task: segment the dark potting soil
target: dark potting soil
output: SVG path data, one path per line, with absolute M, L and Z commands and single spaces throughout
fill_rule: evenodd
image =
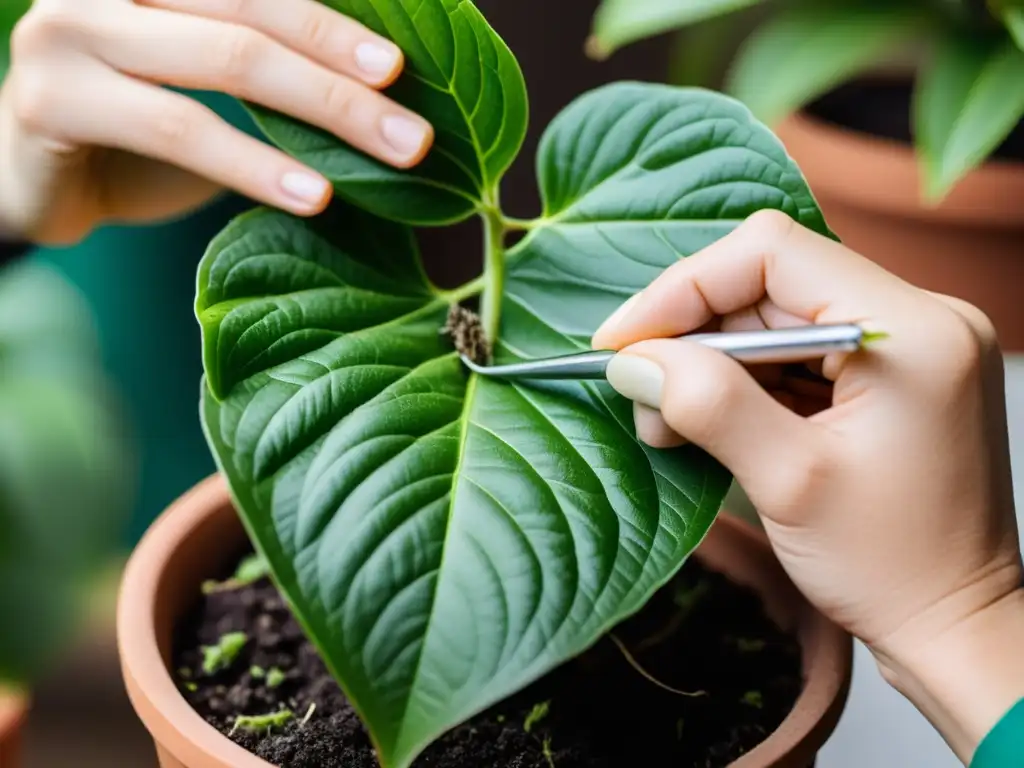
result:
M 672 768 L 715 768 L 726 765 L 757 745 L 783 721 L 802 686 L 800 646 L 765 617 L 759 597 L 691 559 L 673 582 L 661 590 L 641 612 L 629 619 L 587 653 L 440 738 L 417 759 L 416 768 L 634 768 L 639 765 Z M 377 764 L 368 736 L 355 713 L 296 624 L 275 587 L 266 579 L 245 587 L 204 595 L 178 632 L 174 657 L 179 686 L 193 707 L 216 728 L 253 753 L 281 768 L 375 768 Z M 232 664 L 211 676 L 203 674 L 200 646 L 215 645 L 225 633 L 244 632 L 248 638 Z M 234 727 L 236 716 L 273 714 L 285 706 L 296 715 L 286 724 L 256 733 Z M 641 668 L 666 686 L 696 695 L 685 696 L 658 686 L 635 669 L 614 640 L 618 640 Z M 274 668 L 284 672 L 283 680 L 268 681 Z M 307 722 L 302 722 L 312 703 L 316 705 Z
M 912 141 L 913 131 L 911 113 L 911 103 L 913 84 L 909 81 L 897 81 L 881 79 L 864 78 L 852 81 L 839 87 L 809 105 L 805 110 L 810 114 L 824 121 L 861 132 L 908 143 Z M 1024 161 L 1024 122 L 1021 122 L 991 156 L 999 159 Z

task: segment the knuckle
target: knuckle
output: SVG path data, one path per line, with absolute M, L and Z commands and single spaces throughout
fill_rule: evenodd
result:
M 245 85 L 265 51 L 265 41 L 262 35 L 250 29 L 240 27 L 225 35 L 219 45 L 211 47 L 210 53 L 211 59 L 209 63 L 211 71 L 218 72 L 223 79 L 234 85 Z
M 343 123 L 348 121 L 352 118 L 356 100 L 355 91 L 345 79 L 332 76 L 327 79 L 324 85 L 322 95 L 322 107 L 325 113 L 333 119 Z
M 809 506 L 822 491 L 830 486 L 836 470 L 835 452 L 826 445 L 816 445 L 814 450 L 799 451 L 787 456 L 785 461 L 777 462 L 773 469 L 768 491 L 773 501 L 773 505 L 784 511 L 799 513 L 802 508 Z
M 795 223 L 791 217 L 782 211 L 775 209 L 763 209 L 754 213 L 745 220 L 741 226 L 745 236 L 750 238 L 764 247 L 776 245 L 786 240 L 793 228 Z
M 985 354 L 982 342 L 969 321 L 954 310 L 950 309 L 935 336 L 935 343 L 932 347 L 930 356 L 934 362 L 934 370 L 937 375 L 936 380 L 942 382 L 941 390 L 946 393 L 950 387 L 957 391 L 975 380 L 980 374 Z
M 11 107 L 14 118 L 20 124 L 33 131 L 44 129 L 53 115 L 60 99 L 60 92 L 53 84 L 53 80 L 40 76 L 22 77 L 17 80 L 11 90 Z
M 169 105 L 157 114 L 153 115 L 147 127 L 149 134 L 149 141 L 162 151 L 166 152 L 171 149 L 188 143 L 194 131 L 194 116 L 188 104 L 175 103 L 173 106 Z
M 977 337 L 983 349 L 990 350 L 998 348 L 999 344 L 997 331 L 993 322 L 983 310 L 965 300 L 953 297 L 946 297 L 946 300 L 958 314 L 962 316 Z
M 332 32 L 330 20 L 327 14 L 321 13 L 319 7 L 315 7 L 305 14 L 298 24 L 298 36 L 301 41 L 309 46 L 310 50 L 319 50 L 328 46 Z

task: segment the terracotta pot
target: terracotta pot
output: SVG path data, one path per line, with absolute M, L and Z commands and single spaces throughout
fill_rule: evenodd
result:
M 1020 299 L 1020 286 L 1024 284 L 1024 163 L 991 161 L 966 176 L 939 205 L 930 207 L 921 202 L 919 168 L 912 148 L 907 144 L 848 130 L 801 113 L 780 124 L 776 131 L 808 179 L 830 225 L 846 244 L 916 286 L 965 299 L 985 311 L 995 324 L 1005 351 L 1024 351 L 1024 303 Z
M 268 764 L 233 743 L 204 721 L 179 693 L 169 671 L 173 628 L 199 595 L 201 582 L 241 553 L 246 538 L 221 477 L 210 477 L 176 502 L 154 524 L 135 550 L 125 572 L 118 608 L 118 639 L 123 675 L 132 704 L 155 741 L 161 768 L 271 768 Z M 791 714 L 767 740 L 734 764 L 734 768 L 805 768 L 813 763 L 817 751 L 834 729 L 846 699 L 851 672 L 852 641 L 815 611 L 799 595 L 775 559 L 761 532 L 726 514 L 716 524 L 697 554 L 707 565 L 760 592 L 772 617 L 783 626 L 797 631 L 802 646 L 806 684 Z
M 20 764 L 20 753 L 21 729 L 28 707 L 26 699 L 19 695 L 4 692 L 0 689 L 0 768 L 17 768 Z

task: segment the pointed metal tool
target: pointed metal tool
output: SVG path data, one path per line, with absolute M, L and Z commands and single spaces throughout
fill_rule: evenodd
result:
M 856 323 L 835 325 L 815 325 L 783 329 L 695 334 L 680 337 L 718 350 L 743 363 L 750 364 L 804 362 L 822 358 L 831 353 L 856 351 L 869 340 L 879 338 L 880 334 L 869 333 Z M 617 353 L 612 351 L 587 351 L 581 353 L 503 365 L 489 366 L 481 365 L 461 354 L 462 363 L 472 372 L 489 377 L 508 379 L 602 380 L 606 377 L 607 366 Z

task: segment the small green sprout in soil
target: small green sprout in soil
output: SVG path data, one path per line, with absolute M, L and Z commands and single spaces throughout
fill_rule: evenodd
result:
M 300 727 L 305 726 L 309 721 L 314 713 L 316 709 L 316 702 L 311 702 L 301 722 L 300 723 Z
M 269 688 L 276 688 L 284 682 L 286 678 L 285 672 L 276 667 L 272 667 L 267 673 L 266 681 Z
M 184 684 L 185 689 L 190 692 L 194 692 L 198 691 L 198 685 L 194 682 L 189 681 Z
M 267 673 L 263 668 L 257 665 L 254 665 L 250 667 L 249 673 L 252 678 L 257 679 L 261 679 L 265 677 Z
M 548 715 L 550 708 L 550 700 L 548 700 L 534 705 L 524 721 L 523 730 L 527 733 Z
M 254 553 L 242 560 L 232 577 L 222 582 L 212 580 L 204 581 L 201 588 L 204 595 L 208 595 L 217 592 L 237 589 L 256 582 L 270 574 L 269 563 L 260 555 Z
M 465 356 L 479 365 L 485 365 L 490 363 L 492 352 L 491 346 L 484 331 L 479 315 L 457 304 L 452 304 L 449 310 L 446 324 L 441 328 L 441 333 L 449 337 L 458 353 Z
M 184 679 L 187 679 L 191 677 L 191 670 L 186 667 L 178 668 L 178 676 Z
M 551 737 L 545 737 L 542 744 L 542 749 L 543 755 L 550 768 L 555 768 L 555 764 L 551 746 Z
M 736 638 L 736 646 L 740 653 L 758 653 L 764 650 L 766 644 L 764 640 L 762 639 Z
M 763 696 L 760 691 L 752 690 L 745 693 L 742 698 L 743 703 L 759 709 L 763 707 Z
M 269 732 L 275 728 L 281 728 L 294 718 L 294 714 L 290 709 L 284 708 L 279 711 L 262 715 L 250 716 L 241 715 L 236 718 L 232 732 L 237 729 L 253 732 Z
M 684 617 L 693 611 L 693 610 L 709 592 L 710 586 L 703 578 L 690 588 L 681 583 L 678 584 L 673 594 L 673 600 L 675 604 L 681 611 Z
M 217 644 L 213 646 L 203 646 L 201 650 L 203 654 L 203 671 L 209 676 L 221 670 L 229 668 L 248 641 L 247 635 L 243 632 L 231 632 L 221 636 Z
M 497 723 L 501 724 L 505 722 L 506 718 L 503 714 L 498 714 L 495 719 Z

